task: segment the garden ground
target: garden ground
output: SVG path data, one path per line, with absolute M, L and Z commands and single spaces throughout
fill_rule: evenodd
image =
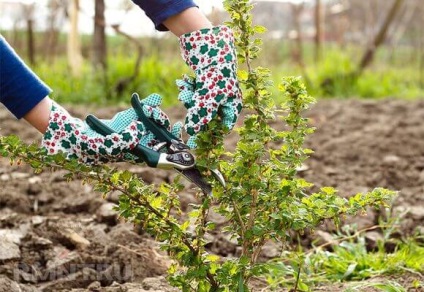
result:
M 117 219 L 112 208 L 117 201 L 119 193 L 112 193 L 104 199 L 88 185 L 82 185 L 80 181 L 66 182 L 61 171 L 34 174 L 27 165 L 11 166 L 6 158 L 0 158 L 0 291 L 173 291 L 163 278 L 170 260 L 160 251 L 156 242 L 144 234 L 141 229 Z M 312 125 L 318 129 L 307 141 L 307 146 L 316 152 L 306 162 L 299 175 L 315 184 L 315 188 L 332 185 L 344 196 L 366 191 L 376 187 L 383 187 L 399 191 L 399 195 L 394 202 L 394 213 L 404 215 L 395 237 L 424 234 L 424 101 L 386 100 L 376 101 L 350 100 L 320 100 L 308 113 Z M 39 134 L 24 122 L 17 122 L 1 107 L 0 112 L 0 135 L 16 134 L 28 143 L 40 138 Z M 171 182 L 175 173 L 152 169 L 137 165 L 122 164 L 118 166 L 128 168 L 148 182 L 157 183 L 164 181 Z M 217 233 L 210 238 L 209 250 L 221 256 L 232 256 L 238 252 L 238 248 L 222 234 Z M 380 212 L 370 210 L 364 216 L 346 219 L 350 223 L 356 223 L 361 230 L 379 224 Z M 82 117 L 91 112 L 101 117 L 111 117 L 116 108 L 94 109 L 69 107 L 72 114 Z M 302 245 L 308 248 L 314 239 L 325 243 L 327 232 L 335 231 L 333 226 L 324 224 L 321 235 L 306 235 L 301 238 Z M 191 202 L 196 201 L 195 191 L 189 183 L 181 196 L 183 210 Z M 407 288 L 411 286 L 411 274 L 401 276 L 373 279 L 368 281 L 397 281 Z M 343 291 L 353 283 L 344 283 L 330 286 L 317 287 L 316 291 Z M 269 243 L 263 254 L 264 259 L 278 256 L 279 248 Z M 184 109 L 168 110 L 173 121 L 182 120 Z M 226 139 L 228 149 L 233 149 L 238 137 L 234 132 Z M 211 219 L 219 224 L 225 223 L 219 216 L 211 213 Z M 275 121 L 273 126 L 281 129 L 281 122 Z M 372 288 L 364 288 L 357 291 L 377 291 Z M 417 275 L 423 283 L 424 275 Z M 379 234 L 370 234 L 370 238 Z

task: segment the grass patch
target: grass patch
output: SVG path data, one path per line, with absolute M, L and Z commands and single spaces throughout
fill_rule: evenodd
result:
M 374 290 L 388 292 L 406 292 L 407 290 L 400 284 L 395 281 L 389 280 L 388 279 L 387 283 L 378 282 L 372 283 L 365 283 L 357 284 L 353 285 L 345 290 L 347 292 L 360 292 L 367 288 L 374 288 Z
M 34 69 L 37 73 L 53 90 L 52 97 L 61 102 L 79 104 L 81 103 L 86 104 L 106 105 L 117 104 L 129 104 L 130 97 L 133 92 L 137 92 L 142 98 L 152 93 L 160 93 L 164 99 L 163 103 L 165 107 L 173 105 L 177 103 L 178 88 L 175 84 L 175 80 L 181 77 L 183 73 L 188 73 L 188 69 L 183 62 L 178 60 L 172 61 L 161 60 L 157 55 L 153 55 L 143 58 L 137 78 L 130 80 L 125 79 L 131 76 L 134 69 L 134 56 L 126 56 L 122 54 L 109 59 L 109 65 L 106 75 L 101 75 L 92 71 L 91 66 L 86 62 L 84 63 L 82 73 L 79 77 L 70 76 L 67 67 L 66 59 L 62 58 L 58 58 L 53 64 L 41 63 Z M 124 84 L 123 89 L 117 90 L 117 84 Z
M 309 90 L 313 96 L 324 98 L 348 98 L 353 97 L 379 99 L 389 97 L 405 99 L 415 99 L 424 97 L 424 74 L 415 64 L 407 63 L 403 66 L 397 65 L 397 60 L 391 63 L 377 62 L 371 67 L 364 71 L 358 79 L 352 78 L 351 73 L 355 70 L 358 60 L 354 59 L 355 50 L 342 50 L 335 48 L 330 48 L 326 51 L 324 59 L 317 63 L 311 61 L 306 64 L 304 71 L 299 67 L 287 62 L 271 66 L 274 76 L 274 81 L 278 83 L 282 76 L 293 75 L 300 75 L 304 76 Z
M 384 242 L 379 242 L 377 251 L 367 251 L 365 237 L 361 236 L 342 241 L 337 245 L 332 245 L 332 252 L 319 247 L 307 252 L 286 252 L 280 258 L 272 260 L 267 279 L 271 287 L 293 287 L 297 284 L 300 291 L 313 291 L 312 288 L 326 283 L 332 283 L 353 282 L 346 291 L 361 291 L 366 288 L 374 288 L 383 291 L 406 291 L 404 287 L 389 277 L 396 278 L 403 275 L 409 274 L 407 288 L 424 289 L 424 245 L 415 239 L 409 239 L 399 242 L 394 252 L 387 252 L 384 247 Z M 369 281 L 361 282 L 368 279 L 376 279 L 376 281 Z M 380 276 L 388 280 L 380 281 Z M 336 241 L 341 239 L 335 237 Z
M 156 92 L 164 96 L 164 106 L 168 107 L 179 103 L 177 99 L 178 90 L 175 85 L 175 80 L 184 74 L 193 72 L 183 63 L 175 37 L 151 38 L 138 38 L 143 47 L 144 54 L 140 68 L 138 77 L 127 84 L 123 91 L 116 92 L 116 84 L 121 80 L 133 74 L 136 57 L 135 46 L 121 36 L 108 36 L 108 69 L 105 75 L 93 71 L 89 58 L 91 50 L 91 36 L 81 35 L 82 50 L 84 57 L 83 74 L 77 78 L 70 76 L 66 56 L 66 35 L 60 34 L 57 48 L 54 58 L 46 55 L 43 33 L 36 33 L 36 55 L 37 65 L 32 68 L 54 91 L 52 96 L 60 102 L 103 105 L 128 104 L 128 99 L 132 92 L 138 92 L 141 97 Z M 264 50 L 254 64 L 272 69 L 274 84 L 279 84 L 283 76 L 303 75 L 310 94 L 318 98 L 371 98 L 376 99 L 390 97 L 406 99 L 424 98 L 424 57 L 419 54 L 416 48 L 409 46 L 401 46 L 394 48 L 388 46 L 378 49 L 373 65 L 364 72 L 357 80 L 353 80 L 349 75 L 358 63 L 363 52 L 363 47 L 353 44 L 349 44 L 343 47 L 330 43 L 325 44 L 321 60 L 314 62 L 314 43 L 305 42 L 303 52 L 304 68 L 293 62 L 293 45 L 292 41 L 264 39 Z M 2 32 L 22 57 L 27 57 L 25 46 L 26 35 L 22 32 L 14 35 L 10 32 Z M 276 85 L 273 94 L 278 103 L 281 99 Z

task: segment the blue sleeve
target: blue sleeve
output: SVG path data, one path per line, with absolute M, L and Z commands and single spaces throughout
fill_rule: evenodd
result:
M 193 7 L 197 7 L 193 0 L 131 0 L 140 7 L 153 22 L 157 30 L 162 31 L 168 30 L 162 23 L 167 19 L 172 16 L 178 14 L 187 9 Z
M 46 85 L 29 69 L 1 35 L 0 36 L 0 101 L 16 118 L 20 119 L 41 101 L 45 97 L 51 92 L 50 88 Z

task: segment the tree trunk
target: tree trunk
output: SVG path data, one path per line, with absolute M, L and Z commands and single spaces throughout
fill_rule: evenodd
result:
M 293 17 L 293 27 L 296 33 L 295 44 L 295 46 L 292 51 L 292 56 L 296 63 L 298 63 L 302 68 L 304 67 L 303 54 L 303 39 L 301 25 L 301 15 L 304 7 L 303 4 L 295 4 L 293 3 L 291 7 L 292 7 Z
M 306 68 L 304 60 L 303 49 L 303 40 L 301 20 L 301 16 L 304 9 L 304 3 L 296 4 L 292 3 L 293 19 L 293 26 L 296 33 L 295 47 L 292 51 L 293 58 L 300 68 L 304 79 L 307 85 L 311 85 L 311 81 L 306 71 Z
M 396 49 L 403 39 L 406 34 L 406 32 L 410 33 L 411 31 L 415 31 L 414 23 L 418 17 L 422 14 L 420 11 L 420 3 L 418 2 L 411 1 L 404 4 L 404 12 L 399 18 L 398 22 L 392 31 L 393 35 L 391 45 L 391 53 L 394 57 Z M 417 61 L 414 58 L 412 62 Z M 418 32 L 422 31 L 421 27 Z M 412 42 L 413 44 L 416 42 Z
M 424 32 L 421 28 L 419 31 L 420 40 L 419 53 L 420 54 L 419 59 L 419 68 L 418 68 L 420 88 L 423 89 L 424 87 Z M 421 17 L 419 18 L 420 20 L 420 26 L 424 25 L 424 10 L 420 9 L 420 13 L 419 13 Z
M 34 4 L 22 4 L 25 17 L 26 23 L 26 30 L 27 30 L 26 34 L 27 38 L 26 37 L 27 56 L 28 60 L 31 65 L 35 65 L 35 46 L 34 41 L 35 43 L 34 34 L 34 19 L 33 21 Z
M 70 30 L 68 36 L 67 50 L 68 58 L 68 63 L 70 67 L 72 76 L 79 76 L 81 73 L 83 58 L 82 59 L 81 47 L 79 37 L 78 26 L 79 0 L 71 0 L 68 8 L 69 14 L 70 26 Z
M 371 64 L 374 58 L 375 53 L 379 46 L 383 44 L 386 38 L 388 31 L 400 8 L 404 1 L 405 0 L 394 0 L 393 4 L 390 9 L 380 29 L 376 35 L 374 39 L 367 49 L 361 60 L 360 64 L 356 73 L 359 76 L 363 71 L 366 68 Z
M 58 44 L 58 40 L 59 34 L 58 28 L 59 26 L 58 21 L 60 18 L 62 9 L 61 5 L 58 0 L 50 0 L 48 5 L 49 11 L 48 19 L 47 20 L 48 26 L 45 32 L 44 39 L 44 49 L 45 59 L 49 60 L 49 62 L 53 62 Z
M 131 82 L 135 80 L 139 74 L 140 66 L 141 66 L 142 58 L 144 53 L 144 49 L 141 43 L 138 39 L 131 36 L 120 30 L 120 29 L 119 25 L 113 25 L 112 27 L 115 31 L 118 34 L 123 36 L 136 46 L 137 50 L 137 56 L 134 68 L 132 75 L 127 77 L 123 77 L 117 81 L 117 83 L 113 86 L 114 90 L 118 96 L 122 94 L 123 92 Z
M 34 36 L 33 25 L 34 21 L 30 18 L 31 19 L 27 19 L 27 50 L 29 63 L 32 65 L 35 65 L 35 53 Z
M 107 65 L 107 48 L 106 44 L 105 23 L 105 5 L 104 0 L 95 0 L 95 7 L 94 26 L 93 43 L 92 58 L 92 62 L 94 70 L 98 70 L 99 69 L 105 72 Z
M 322 44 L 324 35 L 323 32 L 323 16 L 324 18 L 322 1 L 320 0 L 316 0 L 315 7 L 315 20 L 314 18 L 315 24 L 315 60 L 317 63 L 320 59 L 321 55 Z

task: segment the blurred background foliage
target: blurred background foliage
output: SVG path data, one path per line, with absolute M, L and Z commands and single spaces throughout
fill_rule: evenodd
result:
M 267 27 L 268 31 L 264 36 L 264 50 L 256 65 L 271 68 L 276 84 L 282 76 L 295 75 L 303 76 L 311 94 L 319 98 L 384 98 L 388 97 L 414 99 L 424 96 L 424 9 L 418 0 L 331 0 L 289 1 L 255 1 L 254 18 L 257 23 Z M 34 70 L 54 91 L 52 96 L 61 102 L 75 103 L 118 104 L 127 104 L 132 92 L 138 92 L 142 97 L 154 92 L 160 93 L 164 98 L 165 107 L 176 104 L 178 91 L 174 80 L 191 72 L 181 59 L 177 40 L 172 34 L 147 34 L 135 36 L 121 30 L 120 24 L 108 25 L 105 16 L 108 4 L 103 0 L 91 0 L 94 9 L 92 33 L 83 33 L 78 30 L 72 32 L 72 27 L 66 32 L 60 28 L 65 24 L 75 22 L 83 12 L 81 2 L 77 0 L 48 0 L 46 6 L 48 10 L 46 25 L 41 30 L 37 25 L 37 3 L 2 0 L 0 4 L 0 16 L 10 9 L 22 9 L 14 15 L 24 24 L 10 27 L 0 26 L 1 33 Z M 228 16 L 218 6 L 209 13 L 209 18 L 216 23 L 223 23 Z M 130 1 L 121 1 L 124 9 L 134 9 Z M 275 99 L 279 98 L 276 88 Z

